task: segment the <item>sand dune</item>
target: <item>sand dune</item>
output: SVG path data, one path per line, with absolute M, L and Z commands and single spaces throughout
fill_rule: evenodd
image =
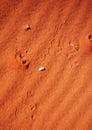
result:
M 0 3 L 0 57 L 0 125 L 0 130 L 92 130 L 92 79 L 92 37 L 92 0 L 26 0 L 1 0 Z M 38 71 L 41 66 L 45 67 L 45 71 Z M 31 29 L 25 30 L 26 26 L 30 26 Z

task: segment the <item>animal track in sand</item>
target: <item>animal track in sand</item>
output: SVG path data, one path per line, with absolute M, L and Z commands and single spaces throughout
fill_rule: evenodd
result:
M 36 116 L 35 118 L 35 115 L 32 115 L 31 118 L 33 120 L 35 120 Z
M 15 56 L 16 60 L 19 65 L 20 66 L 26 69 L 29 68 L 30 62 L 30 53 L 29 55 L 28 50 L 24 51 L 20 50 L 18 51 L 17 51 Z
M 78 52 L 79 48 L 79 46 L 74 44 L 70 42 L 69 41 L 69 45 L 71 49 L 75 52 Z
M 92 35 L 87 35 L 85 38 L 80 41 L 80 54 L 92 54 Z
M 89 35 L 88 38 L 90 41 L 91 43 L 92 41 L 92 35 Z
M 37 109 L 37 105 L 33 105 L 32 107 L 31 105 L 31 111 L 33 112 Z

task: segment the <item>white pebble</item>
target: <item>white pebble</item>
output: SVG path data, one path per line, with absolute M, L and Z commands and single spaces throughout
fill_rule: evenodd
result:
M 41 67 L 40 66 L 39 71 L 45 71 L 45 67 Z
M 25 29 L 26 31 L 31 29 L 29 25 L 26 25 Z

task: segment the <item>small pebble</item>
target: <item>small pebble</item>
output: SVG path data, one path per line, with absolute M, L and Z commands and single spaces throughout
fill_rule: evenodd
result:
M 26 25 L 25 29 L 26 31 L 31 29 L 32 28 L 28 25 Z
M 46 70 L 45 67 L 41 67 L 40 66 L 39 71 L 45 71 Z

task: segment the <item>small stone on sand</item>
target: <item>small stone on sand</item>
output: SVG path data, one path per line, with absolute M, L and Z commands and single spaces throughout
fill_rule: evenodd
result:
M 46 70 L 45 67 L 41 67 L 40 66 L 39 71 L 45 71 Z
M 28 25 L 26 25 L 25 29 L 26 31 L 31 29 L 32 28 Z

